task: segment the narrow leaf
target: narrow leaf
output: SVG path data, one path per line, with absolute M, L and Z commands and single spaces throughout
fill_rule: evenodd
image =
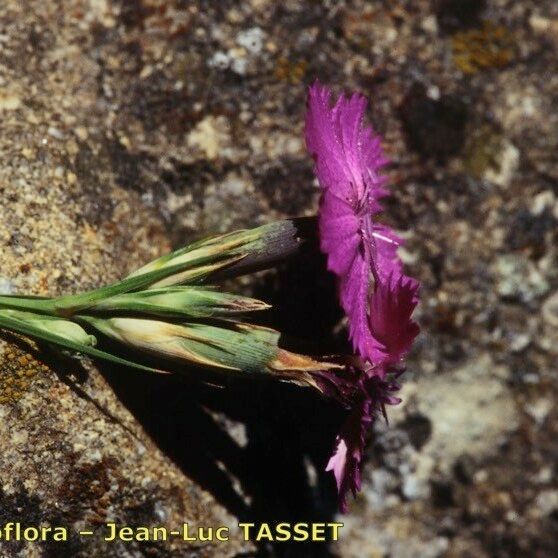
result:
M 20 320 L 6 316 L 0 314 L 0 328 L 5 329 L 25 335 L 31 338 L 41 340 L 52 344 L 97 358 L 145 371 L 166 374 L 166 371 L 145 366 L 110 354 L 90 346 L 84 345 L 70 341 L 52 333 L 32 326 Z

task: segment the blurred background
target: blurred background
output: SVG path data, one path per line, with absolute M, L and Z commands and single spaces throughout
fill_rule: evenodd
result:
M 113 280 L 158 254 L 203 235 L 262 224 L 280 217 L 315 214 L 319 193 L 303 138 L 306 89 L 316 77 L 336 91 L 358 91 L 370 98 L 369 120 L 384 139 L 392 194 L 383 217 L 408 239 L 402 254 L 409 273 L 422 281 L 421 335 L 409 360 L 402 405 L 391 409 L 389 426 L 378 421 L 365 465 L 363 491 L 339 520 L 333 480 L 323 471 L 342 412 L 293 387 L 239 382 L 220 390 L 103 367 L 83 369 L 23 349 L 12 339 L 3 343 L 0 372 L 1 472 L 0 519 L 76 526 L 115 517 L 130 524 L 167 524 L 189 520 L 211 525 L 249 521 L 344 521 L 340 542 L 330 545 L 246 544 L 175 546 L 160 544 L 111 547 L 96 539 L 52 545 L 1 544 L 8 555 L 81 556 L 207 556 L 476 557 L 555 556 L 558 552 L 557 414 L 558 298 L 558 4 L 553 0 L 232 1 L 228 0 L 3 0 L 0 5 L 0 291 L 46 294 L 73 292 Z M 277 305 L 265 321 L 320 350 L 343 350 L 345 335 L 332 281 L 315 251 L 309 250 L 274 272 L 244 280 L 233 286 Z

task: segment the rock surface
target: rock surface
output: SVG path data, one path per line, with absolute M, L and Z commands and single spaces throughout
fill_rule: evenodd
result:
M 113 170 L 111 142 L 108 138 L 110 113 L 98 90 L 99 61 L 92 54 L 92 29 L 83 16 L 93 8 L 86 3 L 67 3 L 60 18 L 57 4 L 39 3 L 31 10 L 20 2 L 7 2 L 1 9 L 0 84 L 0 268 L 2 293 L 55 294 L 82 290 L 111 282 L 170 248 L 160 217 L 144 205 L 138 193 L 120 188 Z M 251 547 L 240 538 L 232 516 L 158 449 L 97 369 L 4 334 L 0 352 L 0 523 L 21 522 L 22 526 L 66 526 L 70 532 L 68 542 L 34 542 L 0 540 L 1 556 L 191 556 L 231 556 Z M 99 530 L 93 536 L 78 536 L 78 529 L 89 530 L 108 521 L 135 526 L 230 525 L 233 532 L 230 543 L 152 542 L 104 543 Z M 135 375 L 130 370 L 118 369 L 111 374 Z
M 339 543 L 326 550 L 323 546 L 258 545 L 263 555 L 436 557 L 557 555 L 556 520 L 558 412 L 556 298 L 558 290 L 558 219 L 557 6 L 553 0 L 436 1 L 274 1 L 89 0 L 31 3 L 5 1 L 0 16 L 0 187 L 2 191 L 0 288 L 3 292 L 68 293 L 112 280 L 155 254 L 202 234 L 262 223 L 277 217 L 316 212 L 317 190 L 301 136 L 306 85 L 317 77 L 335 87 L 359 90 L 371 98 L 370 119 L 385 138 L 393 196 L 386 204 L 386 218 L 408 238 L 403 255 L 410 271 L 424 283 L 419 317 L 424 331 L 410 360 L 404 405 L 393 411 L 389 428 L 379 423 L 369 454 L 363 492 L 352 506 Z M 5 365 L 1 381 L 3 477 L 5 486 L 0 507 L 67 521 L 89 521 L 93 504 L 72 511 L 74 479 L 95 477 L 107 492 L 79 489 L 87 502 L 107 501 L 127 519 L 126 510 L 149 509 L 158 501 L 169 517 L 206 517 L 211 524 L 225 512 L 169 462 L 169 457 L 236 517 L 256 521 L 328 520 L 336 516 L 333 483 L 323 470 L 340 414 L 299 390 L 279 387 L 234 385 L 222 394 L 141 377 L 133 383 L 111 372 L 107 376 L 118 398 L 93 368 L 80 385 L 90 399 L 73 391 L 55 365 L 46 370 L 25 357 L 25 363 Z M 318 260 L 304 259 L 240 286 L 277 305 L 268 320 L 291 335 L 314 340 L 320 351 L 344 348 L 344 334 L 331 283 Z M 16 363 L 23 355 L 12 343 L 3 350 Z M 131 479 L 123 490 L 111 488 L 121 477 Z M 67 428 L 78 416 L 83 429 Z M 140 468 L 155 481 L 141 482 Z M 184 555 L 167 547 L 153 551 Z

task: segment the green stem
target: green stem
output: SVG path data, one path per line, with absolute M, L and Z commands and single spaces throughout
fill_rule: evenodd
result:
M 225 256 L 206 256 L 191 260 L 188 264 L 183 263 L 139 275 L 126 278 L 120 282 L 83 293 L 46 299 L 42 298 L 7 296 L 0 296 L 0 308 L 7 308 L 32 311 L 37 313 L 63 317 L 67 318 L 80 311 L 93 307 L 97 303 L 110 297 L 142 289 L 161 279 L 180 272 L 210 263 L 221 261 L 225 262 L 232 259 Z
M 47 299 L 39 299 L 24 297 L 0 296 L 0 307 L 32 311 L 43 314 L 65 317 L 69 317 L 77 312 L 82 311 L 93 306 L 98 302 L 114 296 L 145 288 L 154 282 L 174 274 L 180 272 L 210 263 L 214 263 L 219 260 L 224 261 L 227 257 L 214 255 L 196 258 L 185 264 L 170 265 L 165 268 L 126 278 L 120 282 L 83 293 Z
M 135 276 L 128 277 L 117 283 L 99 288 L 85 293 L 60 297 L 52 300 L 52 307 L 56 314 L 61 316 L 68 317 L 78 312 L 92 307 L 98 302 L 113 296 L 127 293 L 133 291 L 140 290 L 150 285 L 154 282 L 183 271 L 221 260 L 226 260 L 226 257 L 205 256 L 191 260 L 187 264 L 181 263 Z
M 26 310 L 41 314 L 52 315 L 56 315 L 53 305 L 53 299 L 47 298 L 19 297 L 15 296 L 0 296 L 0 308 L 4 308 L 22 310 Z

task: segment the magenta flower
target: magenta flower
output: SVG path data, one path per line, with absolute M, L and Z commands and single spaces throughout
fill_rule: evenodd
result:
M 390 380 L 382 379 L 376 375 L 361 371 L 357 382 L 358 390 L 355 395 L 350 414 L 344 423 L 337 437 L 335 451 L 327 464 L 326 471 L 332 471 L 335 477 L 339 496 L 339 508 L 345 514 L 347 510 L 347 495 L 350 490 L 354 497 L 361 488 L 361 467 L 365 447 L 369 437 L 373 421 L 380 411 L 387 421 L 385 406 L 398 404 L 401 400 L 392 394 L 401 388 L 395 380 L 401 372 L 394 373 Z
M 349 489 L 354 495 L 360 490 L 362 460 L 373 422 L 380 411 L 387 422 L 386 405 L 397 405 L 401 400 L 392 394 L 399 389 L 399 385 L 395 380 L 405 371 L 401 366 L 402 358 L 407 354 L 419 332 L 419 327 L 411 318 L 412 313 L 418 302 L 418 282 L 404 275 L 392 276 L 385 282 L 378 282 L 370 298 L 370 326 L 375 343 L 372 361 L 365 362 L 361 360 L 359 368 L 356 372 L 356 390 L 349 405 L 351 411 L 336 439 L 335 451 L 325 470 L 333 471 L 337 484 L 341 511 L 345 512 L 347 508 L 346 499 Z
M 420 331 L 418 324 L 410 319 L 418 301 L 419 282 L 402 274 L 392 274 L 384 280 L 378 281 L 370 297 L 370 310 L 369 323 L 374 345 L 370 360 L 377 368 L 385 371 L 386 367 L 397 366 L 411 349 L 413 341 Z
M 363 122 L 367 102 L 364 97 L 355 93 L 349 98 L 340 96 L 334 106 L 330 105 L 330 91 L 316 82 L 309 91 L 305 130 L 307 147 L 314 157 L 316 174 L 322 189 L 319 220 L 320 247 L 327 256 L 328 268 L 338 276 L 340 302 L 348 318 L 350 338 L 358 355 L 350 380 L 351 388 L 344 386 L 343 397 L 339 398 L 351 411 L 337 438 L 335 451 L 325 470 L 333 471 L 337 483 L 341 510 L 346 512 L 346 498 L 349 491 L 355 494 L 360 489 L 362 459 L 373 421 L 380 412 L 387 419 L 385 406 L 401 402 L 392 394 L 400 388 L 396 380 L 403 371 L 401 364 L 419 331 L 418 325 L 410 318 L 418 302 L 418 282 L 403 274 L 403 267 L 396 251 L 403 241 L 388 227 L 375 222 L 374 218 L 382 209 L 379 201 L 390 193 L 383 187 L 386 180 L 378 172 L 388 162 L 381 151 L 380 140 Z
M 388 161 L 382 153 L 379 136 L 375 136 L 371 128 L 362 126 L 367 100 L 362 96 L 354 93 L 349 99 L 341 95 L 334 106 L 330 106 L 330 91 L 316 82 L 309 91 L 305 130 L 307 148 L 314 157 L 316 174 L 323 190 L 320 207 L 319 227 L 322 251 L 327 254 L 329 270 L 333 271 L 339 278 L 341 304 L 349 319 L 349 333 L 355 350 L 364 357 L 369 357 L 373 344 L 367 318 L 368 294 L 372 279 L 402 269 L 395 251 L 401 240 L 388 228 L 373 221 L 374 216 L 381 211 L 380 199 L 388 195 L 388 191 L 382 187 L 386 180 L 378 172 Z

